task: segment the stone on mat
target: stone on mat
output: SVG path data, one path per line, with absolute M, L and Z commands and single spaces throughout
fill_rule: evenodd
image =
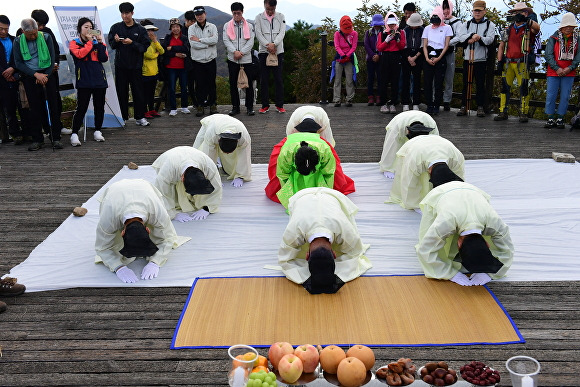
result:
M 574 163 L 576 160 L 574 156 L 572 154 L 568 153 L 552 152 L 552 157 L 555 161 L 559 162 Z
M 73 215 L 79 217 L 85 216 L 88 211 L 86 208 L 81 207 L 75 207 L 73 210 Z
M 134 170 L 138 169 L 138 165 L 137 164 L 133 162 L 129 162 L 128 164 L 128 168 Z

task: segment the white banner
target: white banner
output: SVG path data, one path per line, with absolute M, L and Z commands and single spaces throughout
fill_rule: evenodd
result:
M 76 80 L 74 63 L 69 50 L 69 43 L 78 37 L 77 27 L 78 20 L 83 17 L 89 18 L 93 22 L 95 29 L 101 30 L 104 36 L 105 31 L 100 22 L 98 11 L 96 6 L 53 6 L 57 21 L 59 30 L 63 44 L 70 70 L 73 74 L 73 84 Z M 105 113 L 103 127 L 120 127 L 124 126 L 124 121 L 122 117 L 116 92 L 112 69 L 110 61 L 103 63 L 106 74 L 108 84 L 108 88 L 106 92 Z M 94 127 L 94 116 L 92 100 L 85 118 L 86 126 L 90 127 Z

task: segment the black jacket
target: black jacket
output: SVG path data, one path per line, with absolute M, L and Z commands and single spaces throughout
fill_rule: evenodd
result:
M 135 22 L 132 26 L 128 27 L 125 23 L 121 21 L 112 25 L 108 35 L 109 46 L 115 50 L 115 66 L 124 69 L 142 70 L 143 62 L 143 55 L 150 43 L 147 32 L 143 26 Z M 133 42 L 127 45 L 120 41 L 116 43 L 115 38 L 116 33 L 120 38 L 130 38 Z
M 409 56 L 415 56 L 419 52 L 423 53 L 421 47 L 422 43 L 422 34 L 424 29 L 425 28 L 421 26 L 415 29 L 408 26 L 404 29 L 406 40 L 406 46 L 403 52 L 403 56 L 405 59 Z
M 191 51 L 190 45 L 188 39 L 186 35 L 181 34 L 180 39 L 182 42 L 182 46 L 172 46 L 171 50 L 166 49 L 170 43 L 173 34 L 167 34 L 163 40 L 161 44 L 165 51 L 163 55 L 163 65 L 166 66 L 169 62 L 171 58 L 176 56 L 177 53 L 182 53 L 186 54 L 184 65 L 186 70 L 191 70 L 193 67 L 193 63 L 191 58 L 190 49 Z
M 7 63 L 6 58 L 6 53 L 4 45 L 0 43 L 0 74 L 10 67 L 14 68 L 15 71 L 13 76 L 18 80 L 21 77 L 17 70 L 14 63 L 14 53 L 13 49 L 10 55 L 10 59 Z M 17 82 L 8 82 L 4 77 L 0 75 L 0 87 L 3 88 L 8 87 L 12 88 L 13 87 L 17 87 Z M 9 34 L 8 37 L 13 43 L 15 38 L 15 37 Z

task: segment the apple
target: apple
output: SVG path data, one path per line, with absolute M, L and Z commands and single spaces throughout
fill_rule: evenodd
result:
M 278 364 L 280 360 L 284 355 L 289 354 L 294 354 L 294 349 L 290 343 L 286 342 L 277 342 L 272 344 L 269 350 L 268 354 L 268 358 L 274 369 L 278 369 Z
M 310 373 L 314 372 L 318 365 L 319 361 L 319 354 L 317 348 L 310 344 L 306 344 L 297 347 L 294 351 L 294 354 L 300 358 L 303 364 L 303 373 Z
M 362 361 L 355 357 L 348 357 L 343 359 L 338 366 L 337 373 L 337 377 L 342 386 L 347 387 L 357 387 L 362 386 L 366 378 L 367 371 L 365 366 Z
M 284 381 L 290 384 L 295 382 L 299 379 L 302 374 L 303 370 L 303 364 L 299 357 L 291 353 L 283 356 L 280 360 L 278 366 L 278 370 L 280 375 Z
M 375 357 L 374 353 L 372 349 L 366 346 L 362 345 L 354 345 L 353 347 L 349 348 L 345 355 L 348 357 L 355 357 L 362 361 L 365 366 L 367 371 L 371 370 L 375 363 Z
M 336 374 L 338 366 L 341 361 L 347 357 L 343 349 L 335 345 L 329 345 L 324 348 L 320 353 L 320 362 L 322 369 L 326 372 L 330 374 Z

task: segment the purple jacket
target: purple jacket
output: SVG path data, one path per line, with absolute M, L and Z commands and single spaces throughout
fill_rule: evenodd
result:
M 366 53 L 366 60 L 368 61 L 372 59 L 373 55 L 378 54 L 380 55 L 380 53 L 377 49 L 377 40 L 378 34 L 374 32 L 374 27 L 366 31 L 364 39 L 364 45 Z M 382 28 L 377 32 L 380 33 L 383 31 L 384 27 L 380 27 Z

